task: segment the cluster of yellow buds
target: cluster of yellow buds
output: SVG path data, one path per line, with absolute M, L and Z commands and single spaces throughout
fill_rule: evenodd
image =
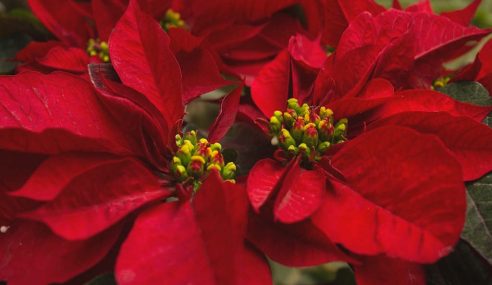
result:
M 433 90 L 441 88 L 443 88 L 450 82 L 451 78 L 452 77 L 446 76 L 442 77 L 440 77 L 433 82 L 432 88 Z
M 306 104 L 299 105 L 298 100 L 293 98 L 288 100 L 288 106 L 286 112 L 276 111 L 270 119 L 269 127 L 272 135 L 272 144 L 280 146 L 285 152 L 294 156 L 298 154 L 302 154 L 303 158 L 311 162 L 320 160 L 322 155 L 333 145 L 346 141 L 346 135 L 348 123 L 348 119 L 341 119 L 335 123 L 332 110 L 324 107 L 317 109 L 313 109 Z
M 109 46 L 107 42 L 99 40 L 100 39 L 94 39 L 90 38 L 88 42 L 86 51 L 90 56 L 94 56 L 98 57 L 104 62 L 108 62 L 110 61 L 109 54 Z
M 225 181 L 235 182 L 236 169 L 236 165 L 232 162 L 225 163 L 222 153 L 222 148 L 220 143 L 209 143 L 207 139 L 203 138 L 199 139 L 197 137 L 196 131 L 190 131 L 182 135 L 176 135 L 176 144 L 178 149 L 172 159 L 170 167 L 173 174 L 178 181 L 185 184 L 189 182 L 194 184 L 196 190 L 200 184 L 202 179 L 213 169 L 217 170 Z
M 161 20 L 161 25 L 163 29 L 167 31 L 171 28 L 180 28 L 185 27 L 185 23 L 183 19 L 181 17 L 180 13 L 177 12 L 171 9 L 168 9 L 165 14 L 164 19 Z

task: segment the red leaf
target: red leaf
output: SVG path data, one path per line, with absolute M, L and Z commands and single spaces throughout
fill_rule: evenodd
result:
M 422 263 L 431 263 L 448 254 L 459 238 L 464 222 L 466 208 L 465 189 L 462 179 L 460 166 L 439 140 L 434 136 L 420 134 L 408 128 L 391 126 L 371 131 L 347 143 L 332 159 L 332 165 L 344 175 L 347 185 L 332 181 L 335 189 L 326 195 L 325 202 L 313 219 L 314 223 L 333 241 L 341 244 L 353 252 L 372 255 L 384 253 L 390 256 Z
M 44 66 L 59 70 L 62 70 L 74 72 L 81 73 L 87 72 L 87 65 L 89 62 L 89 57 L 87 53 L 83 50 L 79 48 L 69 48 L 60 46 L 56 46 L 49 50 L 45 56 L 37 59 L 38 63 Z
M 163 204 L 141 214 L 137 219 L 131 232 L 122 247 L 116 268 L 116 277 L 119 284 L 154 284 L 166 279 L 166 284 L 202 284 L 206 285 L 219 284 L 242 284 L 240 272 L 249 270 L 265 274 L 265 269 L 255 268 L 265 261 L 248 259 L 247 264 L 242 264 L 245 248 L 242 240 L 246 221 L 247 202 L 244 191 L 231 184 L 221 182 L 219 176 L 213 172 L 203 184 L 193 202 Z M 259 276 L 248 282 L 256 284 L 258 280 L 268 280 L 267 284 L 272 283 L 267 276 Z M 182 266 L 189 263 L 193 266 Z M 248 267 L 240 269 L 241 265 Z
M 88 41 L 91 35 L 91 30 L 83 12 L 76 7 L 77 4 L 72 0 L 61 1 L 55 0 L 29 0 L 28 2 L 33 12 L 44 25 L 47 28 L 58 38 L 66 44 L 76 47 L 85 48 Z
M 97 28 L 99 40 L 108 41 L 110 34 L 118 21 L 125 11 L 129 1 L 127 0 L 91 0 L 92 9 L 94 16 L 95 23 Z
M 463 26 L 468 26 L 472 20 L 475 15 L 478 8 L 482 1 L 480 0 L 474 0 L 474 1 L 464 8 L 463 9 L 449 12 L 445 12 L 441 14 L 443 16 L 448 18 L 456 23 L 457 23 Z
M 47 228 L 38 223 L 22 221 L 12 225 L 5 234 L 0 234 L 0 280 L 6 281 L 10 284 L 41 284 L 62 283 L 89 269 L 105 257 L 119 236 L 121 227 L 115 227 L 91 239 L 82 241 L 67 241 L 55 235 Z M 31 265 L 27 273 L 25 267 Z
M 354 268 L 356 280 L 358 285 L 379 285 L 383 284 L 402 285 L 426 285 L 425 273 L 421 265 L 405 261 L 399 259 L 395 259 L 383 256 L 365 257 L 362 265 L 356 265 Z
M 412 14 L 414 23 L 412 29 L 415 34 L 416 43 L 416 48 L 415 59 L 419 59 L 436 50 L 444 49 L 448 47 L 457 48 L 451 44 L 458 42 L 464 45 L 467 41 L 479 39 L 489 33 L 489 31 L 480 29 L 475 27 L 464 27 L 452 21 L 447 18 L 429 14 L 422 13 Z
M 290 38 L 289 44 L 288 48 L 289 52 L 293 59 L 304 64 L 309 67 L 316 69 L 320 69 L 323 65 L 327 57 L 325 52 L 321 47 L 319 40 L 313 41 L 310 40 L 306 37 L 300 34 L 298 34 Z
M 373 128 L 378 126 L 397 125 L 412 128 L 422 133 L 438 136 L 461 164 L 463 172 L 463 179 L 466 181 L 471 181 L 479 178 L 492 170 L 492 129 L 469 118 L 452 116 L 446 113 L 441 112 L 435 113 L 413 112 L 398 114 L 377 122 L 368 128 Z
M 249 173 L 247 180 L 247 190 L 250 202 L 254 209 L 258 212 L 261 206 L 265 203 L 268 198 L 272 193 L 277 186 L 282 177 L 287 170 L 287 167 L 282 166 L 280 163 L 271 159 L 264 159 L 257 162 L 254 166 Z
M 480 122 L 483 120 L 492 109 L 491 107 L 482 107 L 459 102 L 444 94 L 430 90 L 408 90 L 397 93 L 395 99 L 388 102 L 378 111 L 378 116 L 381 118 L 404 112 L 445 112 L 455 116 L 466 116 Z
M 166 168 L 168 162 L 166 158 L 168 149 L 167 143 L 171 135 L 166 123 L 162 115 L 153 104 L 149 102 L 145 96 L 115 81 L 118 77 L 110 64 L 89 64 L 89 74 L 92 82 L 95 88 L 98 92 L 101 100 L 118 124 L 125 127 L 125 132 L 139 144 L 139 149 L 144 157 L 158 169 Z
M 287 51 L 283 51 L 270 63 L 264 66 L 256 78 L 251 87 L 251 95 L 255 103 L 265 116 L 269 118 L 277 110 L 284 110 L 286 107 L 288 96 L 290 80 L 290 57 Z
M 230 128 L 234 123 L 238 112 L 241 94 L 243 89 L 243 85 L 241 85 L 235 89 L 222 100 L 220 112 L 213 124 L 210 128 L 208 138 L 209 142 L 216 142 L 221 140 Z
M 111 61 L 123 83 L 145 95 L 163 115 L 167 122 L 169 127 L 173 126 L 183 117 L 184 109 L 182 95 L 182 79 L 179 65 L 169 46 L 170 39 L 159 24 L 148 15 L 143 13 L 138 6 L 137 0 L 133 0 L 113 31 L 110 38 L 110 51 Z
M 105 230 L 119 221 L 135 210 L 145 204 L 168 196 L 169 192 L 165 189 L 160 188 L 157 178 L 139 162 L 129 159 L 111 161 L 89 170 L 74 179 L 65 187 L 64 191 L 51 202 L 29 213 L 23 214 L 24 217 L 44 222 L 56 233 L 68 240 L 87 239 Z
M 273 1 L 251 0 L 240 0 L 236 1 L 220 0 L 213 0 L 207 1 L 193 0 L 188 3 L 192 9 L 196 24 L 200 26 L 204 25 L 215 24 L 219 22 L 228 22 L 233 21 L 240 22 L 253 21 L 267 18 L 276 12 L 291 5 L 295 4 L 296 0 L 277 0 Z
M 95 168 L 97 168 L 112 161 L 114 157 L 107 155 L 80 153 L 68 153 L 49 157 L 40 164 L 31 174 L 28 180 L 20 187 L 9 194 L 14 196 L 23 197 L 39 201 L 49 201 L 54 199 L 66 187 L 76 178 Z
M 343 261 L 357 263 L 354 259 L 345 254 L 340 250 L 321 232 L 308 221 L 292 224 L 285 224 L 273 221 L 264 215 L 250 214 L 248 225 L 248 240 L 250 241 L 271 259 L 287 266 L 312 266 L 334 261 Z
M 3 106 L 0 110 L 0 146 L 4 149 L 41 153 L 55 153 L 73 151 L 98 151 L 123 154 L 133 153 L 134 146 L 119 127 L 112 120 L 100 103 L 89 83 L 77 77 L 64 73 L 55 73 L 47 75 L 31 72 L 27 72 L 14 76 L 0 77 L 0 106 Z
M 175 53 L 181 68 L 183 77 L 183 100 L 185 104 L 187 104 L 201 95 L 227 85 L 229 82 L 223 79 L 221 75 L 218 67 L 211 53 L 201 47 L 197 47 L 190 51 L 181 50 Z M 183 29 L 173 29 L 178 31 Z
M 301 221 L 309 217 L 312 213 L 316 211 L 323 201 L 324 193 L 325 195 L 326 178 L 322 172 L 317 170 L 308 170 L 302 169 L 299 163 L 294 163 L 288 171 L 285 177 L 282 181 L 281 187 L 275 202 L 274 209 L 275 219 L 285 223 L 293 223 Z

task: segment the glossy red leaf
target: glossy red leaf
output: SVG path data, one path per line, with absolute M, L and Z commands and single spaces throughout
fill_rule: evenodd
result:
M 445 112 L 457 116 L 466 116 L 480 122 L 492 111 L 492 107 L 483 107 L 460 102 L 455 100 L 444 94 L 430 90 L 408 90 L 406 91 L 398 92 L 394 100 L 388 101 L 378 112 L 378 116 L 381 118 L 404 112 Z
M 301 221 L 309 217 L 312 213 L 316 211 L 323 201 L 324 193 L 325 195 L 326 179 L 324 173 L 316 169 L 312 170 L 306 170 L 302 168 L 298 162 L 292 164 L 281 183 L 280 190 L 276 198 L 274 208 L 274 213 L 275 219 L 284 223 L 293 223 Z
M 248 240 L 250 241 L 271 259 L 284 265 L 293 267 L 298 266 L 312 266 L 335 261 L 343 261 L 356 263 L 357 261 L 345 254 L 339 249 L 321 232 L 308 221 L 292 224 L 285 224 L 273 221 L 264 215 L 259 215 L 251 213 L 249 217 L 248 228 Z
M 215 24 L 218 22 L 231 22 L 243 22 L 259 20 L 266 18 L 278 11 L 291 5 L 295 4 L 296 0 L 274 0 L 276 1 L 248 0 L 231 1 L 223 0 L 213 0 L 205 2 L 198 0 L 192 0 L 189 4 L 192 8 L 193 13 L 196 23 L 201 26 L 204 25 Z M 213 18 L 209 16 L 213 14 Z
M 313 217 L 314 223 L 333 241 L 341 244 L 353 252 L 374 255 L 384 253 L 391 256 L 421 263 L 431 263 L 448 254 L 459 238 L 464 222 L 466 208 L 465 189 L 461 175 L 461 167 L 439 139 L 432 135 L 423 135 L 407 128 L 392 126 L 367 132 L 346 144 L 332 159 L 332 165 L 344 175 L 346 186 L 332 180 L 334 189 L 326 195 L 325 202 Z
M 59 46 L 63 46 L 63 44 L 57 41 L 53 41 L 41 42 L 32 41 L 24 48 L 19 51 L 16 55 L 15 59 L 23 63 L 31 63 L 35 61 L 39 58 L 43 57 L 54 47 Z
M 469 118 L 461 116 L 453 116 L 443 112 L 432 113 L 416 112 L 398 114 L 377 122 L 368 128 L 373 128 L 378 126 L 397 125 L 412 128 L 422 133 L 438 136 L 461 164 L 463 172 L 463 179 L 466 181 L 471 181 L 479 178 L 492 170 L 492 129 Z
M 28 3 L 33 12 L 42 23 L 58 38 L 66 44 L 84 49 L 91 34 L 91 30 L 83 12 L 76 7 L 77 4 L 72 0 L 61 1 L 55 0 L 29 0 Z
M 129 136 L 133 138 L 139 145 L 139 149 L 148 162 L 152 163 L 157 169 L 162 169 L 166 167 L 168 162 L 166 156 L 168 138 L 175 134 L 170 134 L 166 123 L 162 115 L 152 103 L 148 101 L 146 97 L 130 88 L 127 87 L 116 81 L 118 77 L 110 64 L 89 64 L 89 74 L 92 82 L 102 102 L 106 106 L 108 111 L 119 125 L 125 126 L 125 130 Z
M 110 34 L 118 21 L 125 11 L 129 1 L 127 0 L 92 0 L 91 5 L 94 16 L 94 20 L 96 25 L 99 39 L 106 41 L 109 39 Z
M 305 36 L 301 34 L 297 34 L 296 36 L 291 37 L 288 48 L 289 52 L 293 59 L 304 64 L 309 67 L 316 69 L 320 69 L 323 65 L 327 57 L 326 53 L 321 47 L 319 40 L 312 41 Z
M 65 187 L 64 191 L 51 202 L 31 212 L 23 214 L 24 217 L 43 222 L 49 226 L 55 233 L 69 240 L 87 239 L 107 229 L 141 206 L 153 201 L 164 198 L 170 194 L 169 190 L 161 188 L 156 177 L 139 162 L 129 159 L 124 159 L 105 163 L 87 171 L 74 179 Z
M 460 10 L 453 11 L 447 12 L 442 13 L 441 15 L 446 17 L 459 24 L 463 26 L 468 26 L 474 17 L 476 13 L 478 8 L 482 1 L 480 0 L 474 0 L 474 1 L 464 8 Z
M 246 218 L 247 201 L 243 190 L 231 184 L 224 184 L 216 174 L 212 173 L 201 187 L 194 201 L 181 203 L 177 202 L 160 205 L 143 213 L 138 217 L 132 230 L 121 249 L 116 268 L 116 277 L 119 284 L 145 284 L 158 283 L 165 279 L 167 284 L 202 284 L 206 285 L 219 284 L 243 284 L 239 272 L 250 269 L 254 272 L 267 273 L 268 270 L 252 268 L 265 262 L 254 258 L 253 265 L 249 257 L 246 264 L 242 264 L 245 247 L 242 240 Z M 260 276 L 249 281 L 259 285 L 258 280 L 268 280 L 267 284 L 271 283 L 268 277 Z M 181 266 L 188 263 L 194 266 Z M 242 266 L 248 266 L 248 268 L 238 269 Z
M 220 110 L 219 114 L 209 130 L 208 140 L 211 142 L 216 142 L 220 141 L 232 126 L 234 124 L 239 107 L 240 102 L 240 98 L 243 90 L 243 85 L 240 85 L 225 97 L 222 101 Z
M 67 187 L 72 180 L 95 168 L 108 163 L 115 159 L 114 157 L 107 155 L 80 153 L 68 153 L 49 157 L 40 164 L 31 174 L 28 180 L 20 187 L 9 194 L 14 196 L 27 198 L 39 201 L 48 201 L 52 200 Z
M 378 285 L 382 284 L 403 285 L 425 285 L 426 283 L 425 273 L 422 266 L 418 264 L 383 256 L 363 257 L 363 264 L 354 266 L 356 280 L 358 285 Z
M 4 149 L 41 153 L 55 153 L 71 151 L 99 151 L 123 154 L 133 153 L 134 146 L 121 129 L 114 122 L 100 103 L 89 83 L 75 76 L 63 73 L 53 73 L 48 75 L 32 72 L 28 72 L 13 76 L 7 76 L 0 78 L 0 100 L 2 108 L 0 112 L 0 146 Z
M 78 73 L 82 73 L 87 72 L 87 65 L 89 62 L 89 57 L 85 50 L 78 48 L 73 48 L 58 46 L 51 49 L 47 52 L 45 56 L 37 59 L 37 63 L 50 68 Z
M 273 115 L 274 111 L 279 110 L 285 110 L 288 97 L 290 78 L 290 57 L 287 51 L 283 51 L 270 63 L 264 66 L 256 78 L 251 87 L 251 96 L 256 105 L 263 113 L 268 118 Z
M 141 11 L 136 0 L 131 0 L 127 10 L 113 31 L 110 38 L 110 51 L 111 61 L 121 80 L 124 84 L 138 91 L 147 97 L 163 115 L 170 127 L 175 125 L 183 116 L 184 109 L 182 95 L 182 79 L 180 67 L 170 48 L 170 39 L 158 23 L 150 16 Z
M 213 91 L 230 83 L 222 77 L 216 62 L 212 54 L 207 50 L 200 46 L 195 48 L 190 51 L 182 50 L 176 52 L 176 57 L 182 70 L 183 90 L 183 102 L 187 104 L 201 95 Z M 183 29 L 173 29 L 179 31 Z
M 260 208 L 267 200 L 270 195 L 271 195 L 286 171 L 287 171 L 287 167 L 282 166 L 279 162 L 271 159 L 264 159 L 257 162 L 254 166 L 249 173 L 247 180 L 247 190 L 250 202 L 254 209 L 258 212 Z
M 114 227 L 94 238 L 82 241 L 67 241 L 53 234 L 47 227 L 35 222 L 20 221 L 11 226 L 6 233 L 0 233 L 0 280 L 5 280 L 10 284 L 41 284 L 62 283 L 67 281 L 90 268 L 102 260 L 118 239 L 121 227 Z M 31 265 L 26 272 L 27 264 Z

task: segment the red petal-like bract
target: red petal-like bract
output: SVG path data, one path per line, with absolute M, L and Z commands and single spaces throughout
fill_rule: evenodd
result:
M 194 36 L 185 29 L 173 28 L 168 31 L 168 34 L 171 39 L 172 49 L 178 61 L 181 68 L 183 79 L 183 100 L 186 105 L 194 99 L 203 94 L 214 90 L 227 84 L 228 82 L 222 78 L 219 69 L 212 53 L 202 46 L 202 39 Z
M 124 132 L 115 123 L 100 104 L 90 84 L 78 77 L 63 73 L 54 73 L 47 75 L 34 72 L 28 72 L 13 76 L 5 76 L 0 78 L 0 106 L 0 147 L 7 150 L 54 154 L 55 153 L 74 151 L 97 151 L 121 154 L 133 153 L 134 145 Z
M 383 256 L 376 256 L 363 258 L 363 264 L 354 266 L 356 280 L 358 285 L 380 285 L 384 284 L 399 285 L 425 285 L 425 274 L 421 265 L 397 259 L 390 258 Z
M 114 157 L 108 155 L 84 153 L 68 153 L 52 156 L 42 162 L 31 174 L 28 180 L 20 187 L 9 194 L 14 196 L 27 198 L 40 201 L 49 201 L 55 199 L 72 180 L 90 170 L 96 168 L 101 165 L 113 161 Z
M 317 169 L 313 170 L 304 170 L 296 160 L 291 166 L 281 183 L 279 192 L 275 200 L 274 211 L 275 219 L 276 219 L 284 223 L 293 223 L 301 221 L 310 216 L 313 212 L 317 210 L 320 205 L 323 201 L 325 190 L 326 179 L 323 173 Z
M 0 280 L 6 280 L 9 284 L 18 285 L 41 284 L 62 283 L 87 270 L 103 259 L 120 235 L 121 227 L 114 227 L 94 238 L 82 241 L 67 241 L 55 235 L 45 226 L 38 223 L 22 221 L 12 225 L 5 234 L 0 234 Z
M 60 0 L 29 0 L 28 3 L 34 13 L 45 26 L 64 43 L 74 47 L 85 48 L 87 42 L 91 35 L 91 30 L 89 24 L 86 20 L 85 16 L 76 6 L 76 2 L 72 0 L 58 1 Z
M 211 142 L 216 142 L 221 140 L 233 124 L 234 124 L 239 107 L 240 99 L 244 85 L 240 85 L 224 98 L 223 98 L 219 115 L 214 122 L 209 131 L 208 140 Z
M 127 216 L 133 211 L 145 204 L 155 200 L 164 198 L 169 195 L 169 191 L 160 188 L 157 178 L 139 162 L 131 159 L 122 159 L 107 162 L 85 172 L 71 181 L 60 195 L 56 199 L 33 211 L 21 216 L 44 222 L 57 234 L 69 240 L 87 239 L 105 230 Z
M 157 206 L 143 213 L 138 217 L 132 230 L 121 249 L 116 268 L 116 277 L 119 284 L 154 284 L 166 279 L 166 284 L 201 284 L 206 285 L 231 284 L 244 284 L 240 273 L 250 271 L 258 274 L 255 279 L 248 282 L 256 284 L 270 284 L 267 265 L 265 261 L 251 257 L 244 259 L 246 249 L 243 240 L 246 222 L 247 199 L 243 189 L 221 181 L 217 173 L 212 172 L 202 185 L 192 202 L 181 203 L 177 202 Z
M 282 166 L 279 162 L 271 159 L 265 159 L 258 161 L 250 171 L 248 176 L 247 183 L 247 190 L 250 202 L 253 207 L 256 211 L 259 211 L 260 207 L 264 204 L 275 189 L 277 185 L 281 179 L 284 175 L 285 171 L 287 171 L 287 167 Z
M 344 261 L 353 263 L 357 263 L 357 261 L 345 254 L 320 231 L 308 221 L 292 224 L 285 224 L 273 221 L 267 216 L 263 214 L 258 215 L 254 214 L 250 214 L 248 222 L 248 239 L 265 254 L 271 259 L 282 264 L 289 266 L 312 266 L 335 261 Z
M 98 38 L 104 41 L 108 41 L 110 34 L 118 21 L 123 14 L 128 4 L 129 0 L 92 0 L 91 5 L 95 23 L 97 28 L 98 34 Z
M 394 115 L 384 120 L 378 121 L 375 125 L 370 127 L 390 125 L 397 125 L 412 128 L 422 133 L 438 136 L 461 164 L 463 172 L 463 179 L 466 181 L 471 181 L 479 178 L 492 170 L 492 129 L 469 118 L 460 116 L 456 117 L 443 112 L 432 113 L 418 112 L 411 112 Z
M 284 110 L 286 106 L 286 102 L 288 98 L 290 75 L 290 68 L 291 62 L 289 53 L 287 51 L 283 51 L 271 62 L 269 64 L 265 65 L 251 86 L 251 93 L 254 102 L 267 118 L 273 115 L 274 111 L 279 110 Z
M 478 8 L 482 1 L 480 0 L 474 0 L 474 1 L 464 8 L 460 10 L 442 13 L 441 15 L 446 17 L 459 24 L 464 26 L 468 26 L 472 20 L 475 15 Z
M 325 202 L 313 217 L 314 223 L 334 242 L 340 243 L 353 252 L 374 255 L 384 253 L 390 256 L 423 263 L 431 263 L 448 254 L 459 238 L 464 222 L 466 208 L 465 191 L 461 175 L 461 167 L 446 149 L 443 143 L 433 136 L 420 134 L 408 128 L 390 126 L 368 132 L 351 141 L 335 154 L 331 164 L 345 176 L 346 186 L 332 180 L 335 189 L 327 193 Z
M 109 44 L 111 61 L 120 78 L 123 83 L 145 95 L 157 108 L 163 115 L 169 126 L 173 126 L 182 119 L 184 110 L 182 95 L 182 77 L 179 65 L 170 48 L 170 39 L 158 23 L 149 15 L 142 12 L 138 6 L 138 0 L 131 0 L 127 10 L 118 23 L 111 35 Z
M 191 8 L 196 21 L 198 25 L 214 24 L 218 22 L 229 22 L 231 17 L 238 22 L 261 20 L 270 16 L 280 10 L 294 4 L 297 0 L 274 0 L 270 1 L 256 0 L 239 0 L 235 1 L 223 0 L 212 0 L 208 1 L 196 0 L 191 0 L 188 4 Z

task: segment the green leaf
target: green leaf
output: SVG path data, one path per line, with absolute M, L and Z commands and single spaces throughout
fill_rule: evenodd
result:
M 116 285 L 116 281 L 113 274 L 111 273 L 107 273 L 98 276 L 93 279 L 85 284 L 86 285 Z
M 467 81 L 463 81 L 461 82 L 455 82 L 448 84 L 444 87 L 438 89 L 438 91 L 446 94 L 455 99 L 459 101 L 476 105 L 481 106 L 487 106 L 492 105 L 492 99 L 489 94 L 486 88 L 481 84 L 477 82 Z
M 488 262 L 492 264 L 492 174 L 489 174 L 481 179 L 468 185 L 467 200 L 467 219 L 462 234 L 462 238 L 469 242 Z
M 465 241 L 460 241 L 452 253 L 435 264 L 426 267 L 427 279 L 427 285 L 467 285 L 471 284 L 484 285 L 492 285 L 492 267 L 487 262 L 480 258 L 473 249 Z

